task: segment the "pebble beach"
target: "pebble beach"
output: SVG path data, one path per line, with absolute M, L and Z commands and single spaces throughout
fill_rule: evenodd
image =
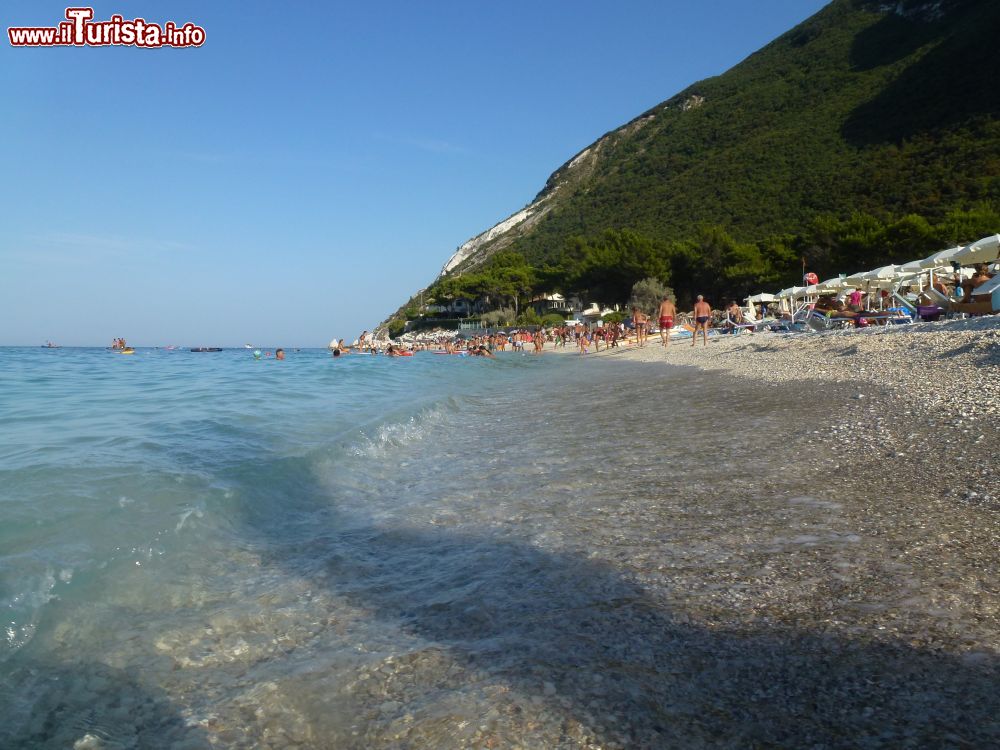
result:
M 673 340 L 668 350 L 664 350 L 657 335 L 651 335 L 647 346 L 600 353 L 605 356 L 618 355 L 644 362 L 661 361 L 723 371 L 760 382 L 781 383 L 792 381 L 813 380 L 829 383 L 857 383 L 882 388 L 887 398 L 925 409 L 949 411 L 956 420 L 1000 415 L 1000 315 L 960 320 L 801 334 L 747 334 L 711 337 L 708 346 L 692 346 L 689 339 Z
M 818 334 L 721 336 L 692 347 L 689 340 L 674 341 L 665 351 L 656 336 L 644 347 L 599 355 L 643 362 L 662 378 L 664 366 L 693 380 L 714 376 L 785 392 L 788 398 L 799 399 L 802 416 L 782 435 L 752 436 L 746 450 L 766 459 L 777 438 L 799 446 L 802 465 L 773 467 L 775 471 L 800 471 L 815 479 L 808 503 L 828 510 L 836 524 L 856 535 L 855 553 L 845 558 L 828 537 L 799 527 L 809 552 L 774 568 L 774 557 L 760 568 L 748 565 L 726 582 L 738 591 L 755 590 L 765 572 L 772 586 L 765 596 L 750 596 L 745 604 L 773 622 L 805 621 L 826 634 L 847 634 L 864 642 L 909 644 L 916 664 L 927 654 L 950 655 L 988 677 L 962 699 L 994 702 L 1000 662 L 1000 460 L 1000 316 Z M 952 692 L 923 675 L 927 689 L 919 701 L 898 706 L 902 723 L 919 724 L 918 716 L 932 705 L 955 718 L 961 712 Z M 923 739 L 932 746 L 985 746 L 998 742 L 1000 725 L 995 721 Z M 858 746 L 913 745 L 887 735 L 858 742 Z M 845 730 L 862 717 L 845 718 Z
M 1000 412 L 1000 316 L 800 335 L 748 334 L 710 338 L 708 346 L 692 346 L 689 340 L 675 341 L 665 350 L 654 336 L 646 347 L 623 350 L 621 356 L 646 363 L 663 362 L 723 372 L 739 378 L 777 384 L 809 382 L 857 386 L 856 400 L 869 399 L 867 411 L 873 421 L 846 425 L 830 420 L 813 433 L 833 438 L 838 447 L 847 436 L 877 448 L 888 437 L 900 450 L 886 451 L 886 458 L 905 458 L 920 434 L 926 437 L 925 445 L 931 458 L 947 449 L 960 464 L 940 469 L 949 479 L 941 491 L 1000 509 L 1000 442 L 996 441 Z

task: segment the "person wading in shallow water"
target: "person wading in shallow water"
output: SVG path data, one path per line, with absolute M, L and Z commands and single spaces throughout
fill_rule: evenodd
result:
M 692 346 L 696 346 L 696 339 L 699 328 L 703 333 L 703 344 L 707 347 L 707 335 L 708 325 L 711 320 L 711 307 L 704 299 L 702 295 L 698 295 L 697 300 L 695 304 L 693 313 L 695 321 L 695 328 L 692 337 Z

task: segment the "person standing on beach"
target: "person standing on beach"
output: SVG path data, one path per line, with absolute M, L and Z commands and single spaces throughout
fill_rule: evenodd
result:
M 693 314 L 695 321 L 695 328 L 692 337 L 692 346 L 696 346 L 696 339 L 699 328 L 702 332 L 703 336 L 703 344 L 707 347 L 707 337 L 708 325 L 711 320 L 711 307 L 704 299 L 703 295 L 698 295 L 694 308 Z
M 638 307 L 632 307 L 632 319 L 636 334 L 636 342 L 638 347 L 644 347 L 647 338 L 646 333 L 648 316 L 639 310 Z
M 862 308 L 861 305 L 862 295 L 861 291 L 857 289 L 853 289 L 848 298 L 848 309 L 854 312 L 861 312 Z
M 662 344 L 665 348 L 669 346 L 669 337 L 676 315 L 676 307 L 669 295 L 664 295 L 660 305 L 658 314 L 661 339 Z

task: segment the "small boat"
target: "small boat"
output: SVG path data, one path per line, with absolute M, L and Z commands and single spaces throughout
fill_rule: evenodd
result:
M 119 350 L 118 353 L 124 355 L 131 355 L 135 353 L 135 349 L 131 347 L 127 347 Z
M 221 352 L 223 349 L 219 347 L 196 347 L 189 350 L 192 352 Z

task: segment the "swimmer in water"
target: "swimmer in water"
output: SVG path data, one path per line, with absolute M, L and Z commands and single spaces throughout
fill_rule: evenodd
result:
M 275 358 L 278 360 L 284 360 L 285 358 L 285 354 L 283 349 L 279 348 L 275 350 Z

